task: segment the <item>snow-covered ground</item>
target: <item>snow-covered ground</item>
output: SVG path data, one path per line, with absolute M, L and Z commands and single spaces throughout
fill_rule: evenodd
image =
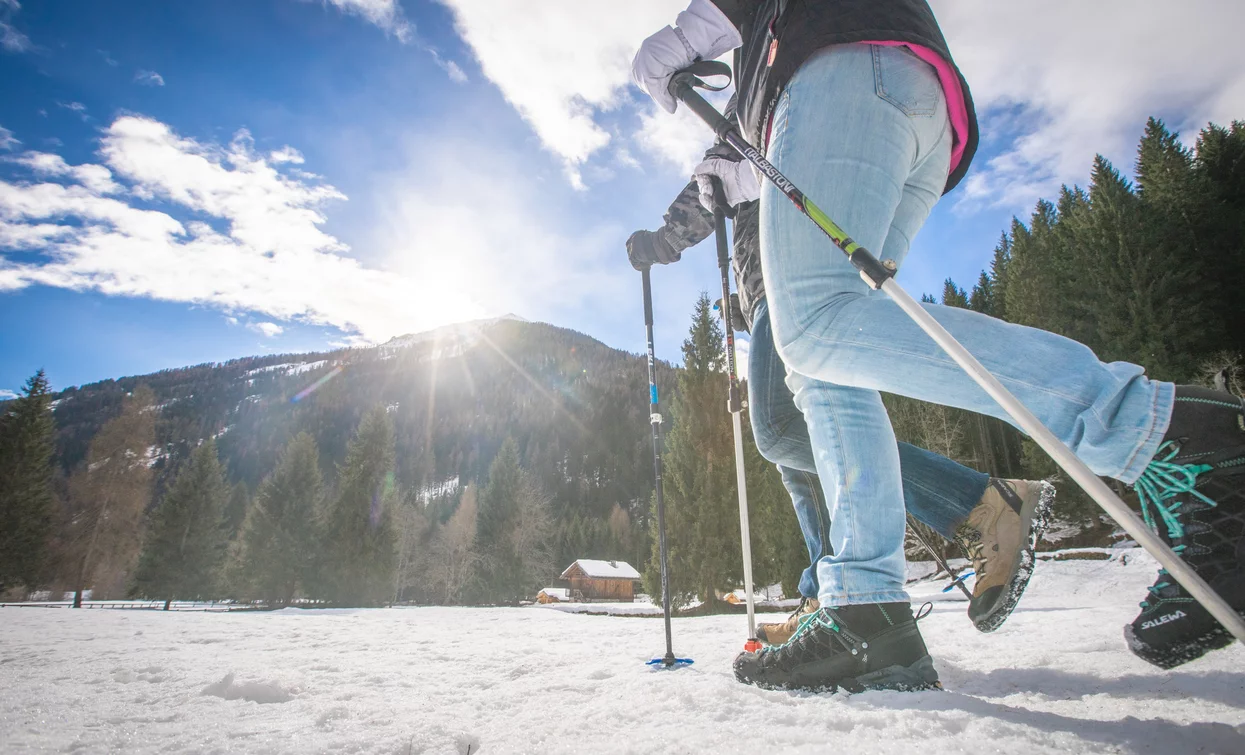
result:
M 691 753 L 1069 753 L 1245 753 L 1245 651 L 1237 645 L 1167 673 L 1130 656 L 1120 635 L 1155 572 L 1149 557 L 1130 551 L 1123 560 L 1042 562 L 1019 611 L 994 635 L 979 635 L 966 619 L 964 600 L 940 593 L 938 583 L 917 586 L 913 598 L 938 597 L 933 613 L 921 624 L 947 691 L 824 695 L 764 691 L 735 683 L 729 667 L 746 634 L 742 616 L 675 619 L 675 651 L 695 658 L 694 667 L 656 672 L 643 664 L 663 647 L 662 622 L 651 619 L 577 615 L 535 606 L 519 609 L 406 608 L 402 609 L 226 613 L 0 608 L 0 752 L 405 753 Z

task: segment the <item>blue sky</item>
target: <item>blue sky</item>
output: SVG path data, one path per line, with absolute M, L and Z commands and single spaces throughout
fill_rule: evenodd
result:
M 689 117 L 662 116 L 626 80 L 629 57 L 643 37 L 674 19 L 681 1 L 533 0 L 217 0 L 207 3 L 0 0 L 0 390 L 16 390 L 36 368 L 46 367 L 55 387 L 246 355 L 306 351 L 372 342 L 454 321 L 510 313 L 581 330 L 614 346 L 638 352 L 644 347 L 638 276 L 625 261 L 624 240 L 637 228 L 654 228 L 708 139 Z M 1050 1 L 1041 17 L 993 0 L 936 0 L 933 4 L 982 110 L 983 148 L 964 187 L 943 200 L 916 241 L 900 280 L 915 294 L 939 291 L 946 276 L 971 285 L 1007 222 L 1064 182 L 1083 180 L 1096 150 L 1128 168 L 1145 116 L 1156 113 L 1190 135 L 1208 120 L 1245 116 L 1245 75 L 1230 31 L 1245 21 L 1239 4 L 1192 0 L 1179 20 L 1161 15 L 1157 0 Z M 654 273 L 660 356 L 675 359 L 695 294 L 718 285 L 712 249 L 706 244 Z M 1137 56 L 1135 50 L 1161 48 L 1166 56 Z

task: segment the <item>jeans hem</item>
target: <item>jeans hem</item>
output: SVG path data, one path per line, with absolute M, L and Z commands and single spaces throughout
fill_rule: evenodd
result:
M 1120 481 L 1130 485 L 1136 482 L 1157 453 L 1169 428 L 1175 400 L 1175 383 L 1157 382 L 1150 414 L 1151 424 L 1142 440 L 1137 444 L 1120 474 L 1113 476 Z

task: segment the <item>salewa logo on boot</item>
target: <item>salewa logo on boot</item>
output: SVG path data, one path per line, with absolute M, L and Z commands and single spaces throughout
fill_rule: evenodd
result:
M 1185 612 L 1178 610 L 1174 613 L 1166 614 L 1156 619 L 1147 621 L 1142 624 L 1142 629 L 1152 629 L 1163 625 L 1186 617 L 1188 615 Z

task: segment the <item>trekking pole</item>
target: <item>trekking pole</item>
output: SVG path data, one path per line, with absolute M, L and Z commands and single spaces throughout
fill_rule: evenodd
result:
M 972 594 L 964 584 L 964 580 L 972 573 L 961 576 L 953 570 L 945 559 L 921 533 L 911 515 L 907 515 L 908 523 L 908 531 L 929 554 L 940 568 L 947 573 L 953 581 L 951 586 L 947 587 L 944 592 L 950 590 L 952 586 L 957 586 L 971 602 Z
M 671 606 L 665 521 L 665 510 L 663 492 L 663 466 L 661 456 L 661 428 L 662 419 L 658 405 L 659 398 L 656 377 L 656 365 L 654 351 L 654 332 L 650 272 L 647 267 L 642 270 L 642 278 L 647 344 L 647 364 L 650 400 L 650 419 L 655 471 L 655 492 L 657 509 L 660 571 L 666 647 L 664 657 L 649 660 L 646 665 L 668 668 L 691 664 L 693 660 L 686 658 L 676 658 L 672 649 Z
M 762 646 L 757 638 L 755 624 L 755 608 L 749 514 L 748 508 L 742 426 L 742 410 L 744 406 L 738 380 L 735 350 L 734 326 L 732 314 L 729 270 L 730 266 L 726 222 L 728 207 L 722 185 L 718 178 L 712 178 L 714 196 L 714 225 L 722 292 L 722 314 L 725 330 L 728 377 L 728 410 L 732 416 L 741 534 L 741 542 L 748 626 L 748 638 L 745 644 L 745 652 L 759 651 Z
M 754 166 L 806 216 L 816 224 L 845 255 L 870 287 L 884 292 L 970 376 L 1015 422 L 1032 439 L 1101 507 L 1216 619 L 1238 640 L 1245 642 L 1245 621 L 1187 564 L 1135 515 L 1115 493 L 1082 462 L 960 344 L 956 339 L 893 280 L 896 270 L 893 263 L 884 264 L 851 238 L 756 149 L 745 140 L 736 127 L 696 92 L 695 88 L 717 89 L 700 80 L 699 76 L 731 76 L 729 65 L 716 61 L 701 61 L 675 74 L 668 90 Z

